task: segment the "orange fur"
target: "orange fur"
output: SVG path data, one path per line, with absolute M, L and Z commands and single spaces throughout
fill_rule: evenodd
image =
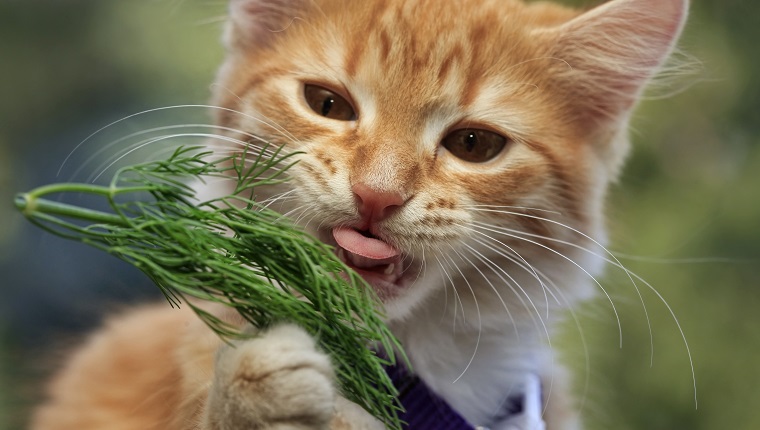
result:
M 405 344 L 415 368 L 431 387 L 473 421 L 489 422 L 500 387 L 489 383 L 510 378 L 516 366 L 554 382 L 553 398 L 546 398 L 548 430 L 573 429 L 579 425 L 566 386 L 564 371 L 541 363 L 552 353 L 542 346 L 535 302 L 547 307 L 546 328 L 561 319 L 562 310 L 593 295 L 594 286 L 584 274 L 598 273 L 601 262 L 577 247 L 597 251 L 604 241 L 602 203 L 608 184 L 615 178 L 627 150 L 627 119 L 644 85 L 668 55 L 684 21 L 686 0 L 616 0 L 586 13 L 547 2 L 524 3 L 516 0 L 231 0 L 231 17 L 225 36 L 229 54 L 220 71 L 214 102 L 223 107 L 216 120 L 229 136 L 257 145 L 246 133 L 303 153 L 291 172 L 294 194 L 280 209 L 293 212 L 314 234 L 335 246 L 330 227 L 360 228 L 403 254 L 404 285 L 396 293 L 380 290 L 393 329 Z M 329 365 L 298 330 L 278 327 L 252 342 L 218 350 L 219 340 L 189 313 L 161 306 L 143 308 L 113 320 L 76 353 L 51 386 L 51 401 L 36 413 L 33 429 L 192 429 L 285 428 L 375 428 L 379 425 L 333 394 Z M 507 137 L 506 149 L 483 163 L 467 163 L 440 145 L 452 131 L 475 128 Z M 338 121 L 324 117 L 303 99 L 304 84 L 324 87 L 347 101 L 355 110 L 356 120 Z M 360 207 L 367 196 L 394 203 L 368 212 Z M 455 333 L 440 331 L 441 315 L 458 323 Z M 283 189 L 261 190 L 261 198 L 278 195 Z M 552 303 L 546 291 L 552 286 L 561 298 Z M 528 334 L 521 341 L 510 337 L 512 330 Z M 449 288 L 455 293 L 456 307 L 447 301 Z M 470 359 L 471 346 L 486 351 Z M 456 376 L 476 358 L 478 365 Z M 367 212 L 383 216 L 366 219 Z M 484 400 L 476 395 L 494 392 Z
M 112 319 L 101 331 L 90 337 L 84 347 L 73 356 L 50 387 L 50 395 L 55 401 L 40 408 L 31 428 L 50 429 L 153 429 L 168 428 L 175 415 L 167 412 L 179 410 L 186 398 L 182 390 L 186 376 L 212 373 L 212 362 L 200 364 L 198 369 L 189 369 L 188 362 L 197 362 L 199 358 L 209 359 L 215 347 L 203 352 L 194 342 L 198 339 L 195 334 L 185 333 L 198 327 L 193 314 L 186 311 L 167 311 L 166 306 L 163 304 L 131 311 L 128 315 Z M 196 350 L 186 357 L 181 352 L 190 345 Z M 185 344 L 191 338 L 193 343 Z

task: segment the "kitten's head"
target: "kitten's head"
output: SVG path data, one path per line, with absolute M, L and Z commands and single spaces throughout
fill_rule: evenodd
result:
M 219 74 L 215 103 L 231 110 L 219 116 L 218 124 L 252 134 L 303 153 L 291 171 L 293 192 L 281 198 L 283 209 L 328 243 L 376 289 L 391 318 L 403 317 L 427 298 L 446 295 L 466 307 L 477 300 L 484 307 L 525 303 L 524 298 L 547 297 L 545 288 L 564 305 L 588 294 L 587 281 L 573 282 L 597 270 L 597 258 L 575 246 L 595 251 L 597 245 L 583 234 L 601 239 L 601 202 L 608 183 L 615 177 L 627 150 L 626 128 L 628 116 L 646 82 L 669 54 L 685 20 L 687 0 L 615 0 L 585 13 L 542 2 L 530 4 L 507 0 L 232 0 L 226 38 L 228 57 Z

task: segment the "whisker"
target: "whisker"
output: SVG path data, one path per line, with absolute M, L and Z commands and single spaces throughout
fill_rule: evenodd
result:
M 414 283 L 416 283 L 421 277 L 424 278 L 427 272 L 427 263 L 425 257 L 425 250 L 424 246 L 421 250 L 422 254 L 421 260 L 421 266 L 422 266 L 420 271 L 418 271 L 417 276 L 415 279 Z
M 303 217 L 305 212 L 309 209 L 315 205 L 313 204 L 303 204 L 283 214 L 281 218 L 293 218 L 294 213 L 300 210 L 300 214 L 297 218 L 293 219 L 293 224 L 298 224 L 299 220 Z
M 138 136 L 151 133 L 173 129 L 196 126 L 196 124 L 181 124 L 179 125 L 175 125 L 158 127 L 142 130 L 122 137 L 102 146 L 97 150 L 92 152 L 91 154 L 69 178 L 70 181 L 77 176 L 90 162 L 99 157 L 102 153 L 123 142 Z
M 175 134 L 158 136 L 143 140 L 135 144 L 130 146 L 119 154 L 115 155 L 104 162 L 105 167 L 99 167 L 87 178 L 87 182 L 95 182 L 110 168 L 124 158 L 138 150 L 152 144 L 177 138 L 192 137 L 208 137 L 206 136 L 200 136 L 196 133 L 183 133 L 179 134 Z
M 654 293 L 667 309 L 678 329 L 687 352 L 689 362 L 691 370 L 694 395 L 695 406 L 698 406 L 696 379 L 692 354 L 682 327 L 675 313 L 670 305 L 659 292 L 647 281 L 623 265 L 613 253 L 596 240 L 584 233 L 572 227 L 551 219 L 536 216 L 527 214 L 523 214 L 506 211 L 495 211 L 497 212 L 532 218 L 552 223 L 568 229 L 582 236 L 601 248 L 607 254 L 612 258 L 612 260 L 586 248 L 576 244 L 559 239 L 548 237 L 543 237 L 529 233 L 512 231 L 519 234 L 533 237 L 537 237 L 569 246 L 582 250 L 600 258 L 604 261 L 622 270 L 628 276 L 640 299 L 646 316 L 649 329 L 650 339 L 650 366 L 653 365 L 654 348 L 652 328 L 647 308 L 637 284 L 634 279 L 638 280 L 644 284 L 648 289 Z M 562 254 L 555 251 L 543 245 L 533 241 L 506 233 L 502 233 L 517 239 L 522 239 L 550 250 L 562 256 Z M 612 302 L 606 291 L 602 289 L 612 305 L 619 323 L 619 318 Z M 620 343 L 622 348 L 622 329 L 619 325 L 620 337 Z M 491 226 L 504 230 L 512 230 L 503 227 Z M 594 279 L 594 280 L 601 288 L 601 285 Z M 577 263 L 572 263 L 579 267 Z M 488 208 L 484 211 L 490 211 Z M 584 272 L 589 273 L 581 268 Z M 483 223 L 478 224 L 489 225 Z
M 617 308 L 608 292 L 594 276 L 579 264 L 570 258 L 550 247 L 534 241 L 488 227 L 479 226 L 478 228 L 528 242 L 545 249 L 559 256 L 572 264 L 582 271 L 597 285 L 607 298 L 612 307 L 618 325 L 619 337 L 619 344 L 622 349 L 622 326 Z
M 482 318 L 477 297 L 469 281 L 462 271 L 460 267 L 449 257 L 452 263 L 459 273 L 470 291 L 472 295 L 475 306 L 478 319 L 478 333 L 475 346 L 474 347 L 473 352 L 467 364 L 459 376 L 452 381 L 452 383 L 457 383 L 464 375 L 470 367 L 476 356 L 480 344 L 482 333 Z M 453 252 L 461 257 L 461 254 L 456 249 L 449 245 Z
M 537 273 L 532 269 L 532 265 L 514 249 L 508 245 L 486 234 L 481 232 L 474 228 L 464 227 L 468 230 L 475 233 L 480 234 L 506 248 L 526 265 L 525 266 L 510 256 L 504 253 L 500 250 L 488 245 L 484 242 L 480 241 L 477 242 L 488 247 L 495 252 L 511 261 L 531 273 L 541 286 L 543 290 L 545 302 L 547 306 L 547 318 L 549 313 L 549 300 L 547 296 L 547 291 L 551 292 L 543 283 Z M 556 302 L 556 297 L 552 295 Z M 477 227 L 474 224 L 473 227 Z
M 208 109 L 213 109 L 237 114 L 241 116 L 255 121 L 272 128 L 277 131 L 281 132 L 285 136 L 290 138 L 295 142 L 301 143 L 293 135 L 286 131 L 282 127 L 275 123 L 268 123 L 261 119 L 254 116 L 237 110 L 224 107 L 204 104 L 186 104 L 178 105 L 166 106 L 144 110 L 136 113 L 131 114 L 109 123 L 93 132 L 74 147 L 64 159 L 56 174 L 57 178 L 61 173 L 68 161 L 75 152 L 90 140 L 104 131 L 118 124 L 133 118 L 153 113 L 177 109 L 193 109 L 197 108 Z
M 460 298 L 454 282 L 448 272 L 439 258 L 437 254 L 434 255 L 440 266 L 445 276 L 448 280 L 451 286 L 457 301 L 454 302 L 454 307 L 453 330 L 456 331 L 457 309 L 457 303 L 461 306 L 462 310 L 462 319 L 464 324 L 466 324 L 466 319 L 464 307 L 463 303 Z
M 549 347 L 551 347 L 551 338 L 547 326 L 538 309 L 528 294 L 522 287 L 511 275 L 498 265 L 467 244 L 465 244 L 469 249 L 480 261 L 485 263 L 505 284 L 507 284 L 526 309 L 531 315 L 535 327 L 538 329 L 540 325 L 546 337 Z M 529 312 L 532 310 L 525 304 L 520 295 L 515 290 L 512 284 L 514 284 L 522 293 L 527 299 L 535 313 Z M 502 277 L 499 272 L 503 273 L 506 276 L 512 281 L 511 283 Z M 536 322 L 536 317 L 538 317 L 538 322 Z M 513 324 L 515 323 L 513 318 L 512 320 Z M 517 336 L 519 340 L 519 332 Z
M 739 259 L 720 257 L 704 257 L 682 258 L 667 258 L 633 255 L 614 251 L 612 253 L 619 258 L 627 260 L 649 263 L 656 264 L 707 264 L 714 263 L 719 264 L 723 263 L 742 264 L 748 264 L 757 263 L 759 260 L 747 259 Z
M 600 258 L 607 263 L 623 271 L 630 277 L 634 278 L 644 284 L 648 289 L 654 293 L 667 309 L 678 329 L 687 352 L 688 357 L 691 369 L 694 394 L 695 405 L 697 405 L 697 395 L 696 378 L 691 350 L 682 327 L 670 304 L 666 301 L 659 291 L 652 286 L 649 282 L 617 261 L 614 261 L 586 248 L 576 244 L 558 239 L 549 237 L 541 237 L 541 238 L 573 247 L 591 254 Z M 532 236 L 539 236 L 527 233 L 521 233 Z M 644 301 L 638 289 L 639 293 L 639 297 Z M 650 336 L 653 336 L 651 330 L 650 324 Z
M 518 206 L 492 205 L 464 205 L 463 208 L 466 209 L 480 210 L 481 209 L 518 209 L 549 213 L 561 216 L 564 215 L 560 212 L 543 208 L 539 208 Z
M 319 212 L 315 210 L 311 217 L 303 226 L 304 229 L 308 228 L 309 224 L 319 215 Z M 304 210 L 304 213 L 309 209 L 316 206 L 317 205 L 311 205 Z
M 577 329 L 580 339 L 582 347 L 584 359 L 584 383 L 583 394 L 581 398 L 581 402 L 579 408 L 579 413 L 583 412 L 588 397 L 588 393 L 590 386 L 590 364 L 591 364 L 587 341 L 579 318 L 573 307 L 569 307 L 569 312 Z M 567 298 L 558 286 L 554 285 L 556 291 L 565 302 L 565 303 L 569 303 Z M 549 282 L 553 284 L 549 277 L 543 275 L 547 280 Z M 544 410 L 547 409 L 545 405 Z
M 198 26 L 204 26 L 216 24 L 225 22 L 228 18 L 225 16 L 219 16 L 215 17 L 211 17 L 206 19 L 200 20 L 198 20 L 194 23 Z
M 526 232 L 500 226 L 494 226 L 486 223 L 476 222 L 481 225 L 487 225 L 493 228 L 514 234 L 552 241 L 576 248 L 584 251 L 590 253 L 608 263 L 623 270 L 629 278 L 642 304 L 646 319 L 649 333 L 650 345 L 650 366 L 653 366 L 654 356 L 654 340 L 649 312 L 640 290 L 638 286 L 629 272 L 613 255 L 614 261 L 599 254 L 580 245 L 570 242 L 555 238 Z M 611 255 L 613 254 L 597 241 L 591 238 L 578 230 L 557 221 L 557 224 L 583 236 L 590 240 L 606 252 L 607 254 Z
M 519 330 L 515 320 L 512 314 L 503 298 L 496 287 L 487 276 L 483 273 L 481 269 L 470 260 L 460 254 L 460 258 L 466 259 L 469 264 L 477 270 L 483 279 L 487 282 L 491 289 L 497 296 L 508 316 L 514 328 L 516 337 L 519 341 L 520 337 Z M 468 251 L 476 257 L 480 261 L 485 264 L 493 271 L 495 270 L 487 264 L 489 263 L 494 264 L 481 254 L 468 245 L 464 244 L 468 249 Z M 509 285 L 509 282 L 500 275 L 501 274 L 496 273 L 503 282 L 508 285 L 515 295 L 522 301 L 512 285 Z
M 537 308 L 533 305 L 533 309 L 535 310 L 535 314 L 538 318 L 540 322 L 546 336 L 548 346 L 551 350 L 552 347 L 551 338 L 547 327 L 540 315 Z M 554 384 L 554 375 L 552 374 L 549 382 L 549 386 L 546 394 L 547 398 L 551 398 L 551 394 L 553 390 Z M 517 286 L 521 289 L 528 299 L 533 304 L 533 303 L 519 284 L 515 282 Z M 553 355 L 551 357 L 551 368 L 554 368 L 554 363 L 555 359 Z M 475 356 L 473 355 L 470 361 L 465 369 L 465 373 Z M 545 412 L 548 406 L 545 403 L 543 412 Z M 508 275 L 505 271 L 503 272 L 512 279 L 510 275 Z M 463 376 L 464 372 L 457 379 L 457 380 Z M 461 256 L 461 254 L 455 250 L 455 252 Z M 472 262 L 468 259 L 466 260 L 472 264 Z M 472 287 L 468 285 L 472 291 Z M 535 325 L 535 317 L 534 320 Z M 474 292 L 473 295 L 474 298 Z M 477 300 L 476 303 L 477 306 Z
M 474 253 L 481 256 L 483 262 L 492 269 L 506 285 L 510 287 L 515 296 L 526 310 L 530 312 L 531 308 L 538 313 L 537 307 L 535 305 L 528 294 L 512 276 L 502 268 L 469 245 L 465 245 Z M 475 242 L 490 249 L 511 261 L 514 262 L 509 256 L 505 254 L 484 242 L 477 239 L 473 238 Z M 514 286 L 517 286 L 522 294 L 518 293 Z M 503 278 L 502 274 L 510 279 L 508 280 Z M 523 297 L 527 298 L 528 302 L 523 299 Z
M 97 181 L 106 171 L 123 159 L 136 151 L 152 144 L 173 139 L 182 138 L 199 138 L 219 140 L 237 144 L 241 146 L 259 148 L 265 155 L 268 151 L 270 156 L 276 154 L 262 147 L 258 147 L 247 142 L 227 136 L 208 133 L 180 133 L 153 137 L 139 142 L 120 154 L 106 161 L 107 165 L 100 170 L 95 176 L 91 175 L 87 180 L 89 182 Z M 280 170 L 272 165 L 270 169 L 278 171 Z M 170 151 L 175 147 L 165 149 Z M 245 162 L 253 162 L 250 160 L 245 160 Z
M 278 196 L 274 196 L 263 200 L 259 202 L 264 208 L 268 208 L 273 204 L 279 201 L 281 202 L 289 200 L 295 197 L 291 195 L 296 191 L 295 189 L 279 194 Z

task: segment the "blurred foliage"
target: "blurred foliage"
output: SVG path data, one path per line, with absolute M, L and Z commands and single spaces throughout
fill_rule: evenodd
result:
M 579 369 L 579 392 L 585 392 L 584 413 L 591 429 L 680 429 L 699 430 L 760 428 L 760 412 L 755 405 L 760 374 L 760 270 L 760 111 L 760 58 L 758 54 L 760 3 L 743 0 L 695 0 L 682 48 L 702 63 L 696 73 L 651 93 L 634 118 L 634 152 L 619 184 L 612 189 L 609 213 L 612 246 L 624 263 L 654 286 L 670 305 L 683 328 L 694 359 L 699 406 L 696 410 L 687 351 L 668 309 L 650 289 L 639 283 L 651 322 L 653 353 L 650 349 L 649 329 L 642 304 L 626 275 L 612 269 L 604 282 L 620 308 L 624 348 L 618 348 L 618 330 L 608 303 L 599 300 L 578 311 L 589 354 L 584 353 L 579 332 L 570 325 L 562 340 L 567 358 Z M 39 401 L 39 379 L 51 371 L 43 359 L 66 335 L 91 326 L 110 301 L 125 303 L 153 293 L 153 286 L 135 287 L 142 280 L 105 256 L 70 247 L 32 231 L 10 210 L 12 193 L 55 180 L 60 163 L 83 138 L 102 125 L 135 112 L 160 106 L 204 102 L 222 53 L 218 40 L 224 2 L 166 0 L 100 1 L 7 0 L 0 3 L 0 196 L 0 267 L 4 299 L 0 303 L 0 429 L 23 428 L 28 404 Z M 207 121 L 206 113 L 195 110 L 178 115 L 178 121 Z M 151 125 L 150 118 L 127 123 L 119 132 L 131 132 Z M 584 390 L 585 360 L 589 359 L 588 388 Z

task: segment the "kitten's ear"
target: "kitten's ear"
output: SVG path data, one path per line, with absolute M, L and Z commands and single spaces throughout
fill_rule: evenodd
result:
M 303 10 L 307 7 L 308 0 L 230 0 L 229 7 L 229 17 L 225 37 L 225 44 L 229 49 L 233 49 L 268 45 L 281 33 L 287 29 L 298 18 L 303 15 Z
M 645 85 L 670 55 L 685 23 L 689 0 L 613 0 L 583 14 L 555 29 L 559 34 L 552 56 L 566 62 L 569 67 L 563 66 L 561 84 L 570 94 L 581 118 L 596 124 L 619 120 L 627 114 L 635 103 Z

